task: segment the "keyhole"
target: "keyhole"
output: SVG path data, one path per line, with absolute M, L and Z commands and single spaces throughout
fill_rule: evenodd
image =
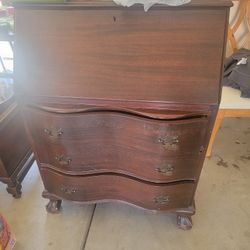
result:
M 199 149 L 199 153 L 203 153 L 205 149 L 204 146 L 201 146 L 200 151 Z

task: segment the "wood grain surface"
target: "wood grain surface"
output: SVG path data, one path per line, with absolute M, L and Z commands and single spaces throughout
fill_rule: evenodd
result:
M 142 11 L 114 10 L 45 10 L 31 10 L 19 9 L 16 13 L 16 40 L 15 69 L 16 81 L 27 95 L 58 96 L 105 99 L 161 101 L 180 103 L 218 103 L 221 69 L 223 54 L 224 28 L 227 16 L 224 9 L 177 10 L 151 11 L 146 14 Z
M 151 180 L 158 182 L 164 182 L 185 179 L 194 179 L 196 169 L 200 159 L 200 151 L 204 147 L 203 143 L 206 132 L 207 118 L 198 118 L 169 121 L 162 121 L 138 117 L 117 112 L 95 112 L 75 114 L 57 114 L 31 109 L 26 109 L 26 116 L 38 155 L 39 162 L 63 172 L 75 175 L 102 172 L 119 172 L 124 173 L 141 178 Z M 171 144 L 171 139 L 178 137 L 178 142 Z M 164 144 L 160 139 L 166 139 L 170 141 Z
M 192 225 L 190 216 L 196 211 L 192 205 L 208 142 L 220 100 L 225 42 L 230 1 L 194 0 L 189 4 L 178 7 L 157 5 L 145 13 L 139 4 L 128 9 L 116 5 L 111 1 L 95 1 L 73 0 L 63 4 L 17 4 L 15 16 L 15 78 L 19 97 L 25 107 L 25 116 L 30 137 L 45 187 L 43 197 L 51 199 L 47 206 L 47 212 L 59 213 L 62 199 L 89 202 L 98 202 L 118 200 L 151 210 L 173 211 L 177 213 L 178 225 L 184 229 L 190 229 Z
M 122 175 L 99 175 L 75 177 L 66 175 L 59 174 L 54 171 L 42 168 L 41 173 L 46 189 L 48 192 L 68 200 L 89 202 L 90 201 L 120 200 L 134 204 L 140 207 L 152 210 L 170 210 L 174 208 L 183 208 L 190 206 L 192 200 L 194 188 L 194 184 L 191 182 L 178 184 L 166 185 L 142 182 Z

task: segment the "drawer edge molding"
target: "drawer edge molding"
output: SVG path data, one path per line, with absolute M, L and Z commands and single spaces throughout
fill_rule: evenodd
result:
M 124 108 L 120 107 L 118 108 L 110 106 L 111 107 L 105 106 L 97 106 L 85 105 L 81 105 L 81 107 L 66 107 L 62 108 L 44 105 L 28 104 L 28 107 L 48 112 L 52 113 L 61 114 L 72 114 L 85 113 L 102 112 L 106 112 L 119 113 L 124 114 L 153 119 L 162 120 L 179 120 L 186 119 L 205 118 L 209 115 L 207 112 L 195 111 L 191 111 L 169 110 L 155 110 L 151 109 L 129 108 Z
M 82 106 L 89 106 L 108 107 L 115 106 L 116 108 L 141 109 L 171 110 L 174 111 L 178 110 L 190 112 L 196 111 L 202 113 L 207 113 L 211 114 L 211 109 L 218 108 L 218 102 L 210 103 L 199 103 L 164 101 L 154 100 L 156 101 L 148 100 L 134 100 L 112 99 L 88 98 L 84 97 L 54 96 L 34 95 L 20 94 L 20 99 L 23 104 L 30 106 L 38 107 L 45 106 L 57 108 L 58 107 L 75 107 L 82 108 Z
M 152 178 L 153 179 L 149 179 L 143 176 L 139 176 L 130 172 L 117 169 L 109 170 L 111 169 L 107 169 L 79 170 L 71 170 L 59 169 L 59 168 L 47 163 L 41 163 L 39 164 L 42 170 L 43 169 L 47 169 L 52 170 L 58 173 L 71 176 L 85 176 L 102 175 L 107 174 L 124 176 L 130 178 L 140 181 L 148 183 L 163 184 L 170 184 L 178 182 L 194 182 L 196 181 L 195 177 L 191 178 L 174 178 L 174 177 L 168 180 Z

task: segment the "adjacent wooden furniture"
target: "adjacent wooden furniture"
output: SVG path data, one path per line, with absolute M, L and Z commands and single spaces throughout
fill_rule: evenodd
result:
M 211 131 L 218 108 L 221 88 L 220 84 L 229 9 L 231 2 L 226 0 L 194 0 L 188 5 L 177 7 L 157 5 L 145 13 L 140 5 L 129 8 L 123 8 L 108 0 L 104 1 L 94 0 L 90 2 L 80 0 L 76 2 L 70 1 L 64 4 L 17 4 L 16 9 L 15 77 L 21 99 L 24 105 L 26 123 L 45 188 L 42 196 L 51 200 L 46 207 L 49 212 L 59 212 L 62 199 L 87 202 L 100 202 L 117 200 L 155 211 L 171 211 L 177 213 L 177 224 L 184 229 L 192 228 L 191 216 L 195 213 L 194 197 Z
M 222 94 L 222 98 L 219 110 L 216 119 L 214 127 L 212 133 L 207 151 L 206 156 L 209 157 L 212 155 L 212 150 L 214 142 L 216 138 L 216 136 L 224 118 L 231 117 L 250 117 L 250 99 L 240 97 L 240 91 L 236 89 L 234 89 L 230 87 L 223 87 Z
M 21 109 L 17 102 L 16 98 L 13 94 L 13 74 L 5 67 L 4 60 L 0 57 L 0 62 L 3 72 L 0 72 L 0 181 L 7 184 L 7 192 L 13 195 L 14 198 L 21 198 L 21 183 L 34 161 L 34 159 L 30 144 L 25 129 Z M 14 37 L 12 31 L 9 26 L 1 26 L 0 33 L 0 41 L 8 42 L 9 46 L 13 49 L 13 43 Z
M 20 106 L 18 106 L 15 100 L 14 95 L 0 104 L 0 170 L 0 181 L 7 184 L 7 189 L 8 193 L 12 194 L 14 198 L 20 198 L 21 194 L 21 183 L 26 174 L 34 161 L 34 159 L 24 126 L 23 117 L 22 119 L 21 113 Z
M 234 22 L 229 26 L 228 31 L 228 43 L 230 47 L 232 52 L 235 52 L 240 48 L 238 43 L 236 39 L 236 34 L 239 28 L 242 23 L 245 23 L 247 27 L 249 32 L 245 34 L 244 35 L 244 39 L 242 44 L 240 45 L 242 46 L 249 45 L 250 43 L 250 0 L 238 0 L 239 2 L 239 6 L 236 17 L 235 22 Z
M 212 153 L 212 148 L 217 134 L 222 122 L 224 118 L 229 117 L 250 117 L 250 99 L 240 97 L 240 91 L 229 87 L 223 87 L 222 94 L 222 98 L 216 119 L 210 140 L 206 155 L 208 157 L 210 157 Z M 247 25 L 249 32 L 245 34 L 243 46 L 250 42 L 250 0 L 240 0 L 239 9 L 237 17 L 235 22 L 228 30 L 228 41 L 233 53 L 236 52 L 239 47 L 235 37 L 235 34 L 240 26 L 241 23 L 245 21 Z

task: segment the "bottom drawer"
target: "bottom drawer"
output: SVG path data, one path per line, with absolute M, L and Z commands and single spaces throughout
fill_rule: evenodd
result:
M 84 176 L 70 176 L 58 173 L 52 170 L 42 168 L 41 173 L 45 188 L 48 192 L 56 195 L 64 199 L 76 201 L 84 201 L 90 202 L 116 200 L 127 202 L 146 209 L 155 210 L 169 210 L 177 208 L 183 208 L 188 207 L 191 203 L 195 186 L 193 182 L 169 184 L 157 184 L 143 181 L 117 174 L 103 174 Z

